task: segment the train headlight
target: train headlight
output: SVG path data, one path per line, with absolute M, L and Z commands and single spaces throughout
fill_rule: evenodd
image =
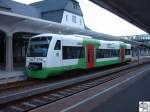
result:
M 30 62 L 30 59 L 26 59 L 27 62 Z
M 46 59 L 43 59 L 43 62 L 46 62 Z

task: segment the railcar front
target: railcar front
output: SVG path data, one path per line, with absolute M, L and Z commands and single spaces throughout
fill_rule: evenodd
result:
M 28 51 L 27 49 L 26 64 L 26 72 L 28 76 L 28 77 L 35 78 L 45 78 L 47 74 L 46 73 L 45 67 L 46 69 L 47 67 L 47 62 L 48 56 L 47 58 L 48 52 L 48 50 L 50 47 L 52 39 L 52 36 L 40 35 L 38 36 L 32 37 L 29 42 Z
M 132 58 L 131 45 L 132 44 L 126 44 L 125 54 L 125 58 L 126 62 L 130 62 Z

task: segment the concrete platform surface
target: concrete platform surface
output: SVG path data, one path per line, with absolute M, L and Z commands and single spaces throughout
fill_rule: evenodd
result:
M 99 105 L 92 110 L 92 112 L 138 112 L 139 110 L 139 101 L 149 101 L 150 103 L 150 87 L 149 89 L 150 83 L 150 72 L 143 72 L 145 73 L 141 74 L 145 76 L 143 77 L 139 80 L 135 82 L 135 83 L 131 85 L 127 88 L 119 92 L 102 104 Z
M 26 80 L 27 78 L 24 73 L 24 71 L 16 71 L 10 72 L 4 71 L 0 71 L 0 84 L 4 84 L 18 81 Z

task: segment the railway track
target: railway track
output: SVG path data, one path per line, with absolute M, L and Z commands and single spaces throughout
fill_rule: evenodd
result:
M 57 77 L 58 76 L 54 77 L 51 77 L 47 79 L 42 80 L 41 78 L 41 80 L 37 79 L 29 79 L 22 81 L 15 82 L 11 83 L 4 84 L 0 84 L 0 93 L 3 91 L 10 91 L 15 89 L 15 90 L 30 86 L 41 84 L 47 83 L 51 83 L 55 81 L 59 81 L 63 79 L 67 79 L 76 77 L 88 74 L 89 72 L 91 73 L 103 71 L 110 69 L 120 67 L 124 65 L 120 64 L 117 64 L 119 65 L 111 66 L 103 67 L 99 69 L 98 67 L 98 69 L 94 69 L 89 71 L 80 71 L 80 73 L 78 72 L 71 71 L 71 73 L 67 72 L 69 73 L 64 73 L 64 76 L 63 74 Z M 128 63 L 124 64 L 125 65 Z
M 139 65 L 135 65 L 125 66 L 119 69 L 120 68 L 116 68 L 113 70 L 108 70 L 100 73 L 102 74 L 98 76 L 99 73 L 93 74 L 93 76 L 91 75 L 85 77 L 79 81 L 79 78 L 73 79 L 72 79 L 69 84 L 69 80 L 67 83 L 61 82 L 62 86 L 59 85 L 59 88 L 57 84 L 57 87 L 53 85 L 50 86 L 54 88 L 52 88 L 48 90 L 48 87 L 43 89 L 47 89 L 47 91 L 43 91 L 36 93 L 38 94 L 33 94 L 35 90 L 35 89 L 31 91 L 25 92 L 22 91 L 22 93 L 25 93 L 24 96 L 17 98 L 15 99 L 17 100 L 0 101 L 0 111 L 3 112 L 21 112 L 28 111 L 43 105 L 54 102 L 61 99 L 77 93 L 85 90 L 112 80 L 117 78 L 130 72 L 134 71 L 144 65 L 149 63 L 150 62 L 146 62 L 144 63 Z M 11 97 L 13 96 L 8 97 L 9 95 L 6 98 L 6 96 L 2 98 L 1 96 L 0 100 Z M 40 89 L 42 90 L 42 86 L 41 88 L 35 88 L 40 90 Z M 104 77 L 99 77 L 103 74 Z M 18 95 L 22 95 L 20 94 L 16 94 L 16 96 Z M 31 95 L 26 95 L 29 94 Z M 68 82 L 68 86 L 67 84 Z M 104 76 L 105 75 L 107 76 Z
M 26 81 L 13 82 L 14 83 L 2 84 L 0 86 L 0 91 L 9 91 L 15 89 L 17 89 L 18 87 L 18 89 L 26 86 L 33 85 L 40 82 L 38 81 L 40 80 L 24 80 Z

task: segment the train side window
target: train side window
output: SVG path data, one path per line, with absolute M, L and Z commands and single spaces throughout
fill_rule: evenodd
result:
M 62 47 L 63 49 L 63 59 L 78 59 L 86 57 L 85 56 L 85 52 L 84 54 L 85 49 L 83 47 L 73 46 L 64 46 Z
M 119 50 L 116 50 L 116 56 L 119 57 Z
M 117 57 L 119 56 L 119 52 L 121 52 L 117 49 L 96 49 L 96 59 L 100 58 L 104 58 Z
M 105 58 L 103 57 L 107 54 L 105 54 L 105 50 L 103 49 L 96 49 L 96 59 L 101 58 Z
M 55 45 L 54 50 L 60 50 L 61 48 L 61 41 L 59 40 L 58 39 Z
M 131 55 L 131 50 L 129 48 L 129 55 Z
M 131 54 L 130 49 L 125 49 L 125 55 L 130 55 Z

